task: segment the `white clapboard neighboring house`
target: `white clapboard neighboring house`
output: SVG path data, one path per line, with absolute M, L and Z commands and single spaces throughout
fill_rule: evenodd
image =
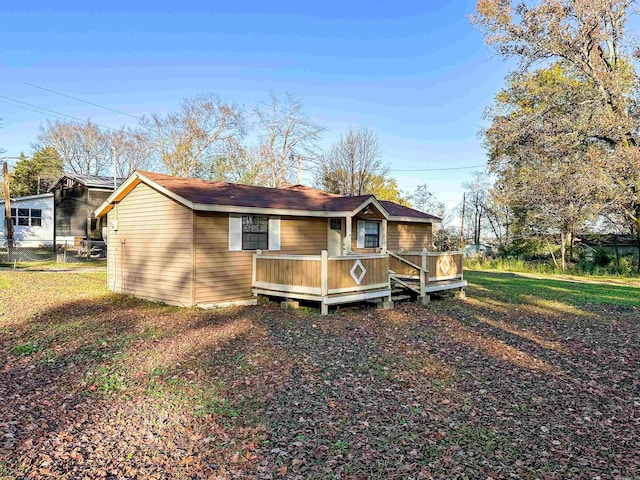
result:
M 43 246 L 49 246 L 53 245 L 54 225 L 53 215 L 54 211 L 54 195 L 49 193 L 12 198 L 10 202 L 14 241 L 16 246 L 30 247 L 35 248 Z M 5 200 L 0 198 L 0 211 L 3 219 L 0 234 L 0 244 L 6 244 L 7 227 L 5 217 Z

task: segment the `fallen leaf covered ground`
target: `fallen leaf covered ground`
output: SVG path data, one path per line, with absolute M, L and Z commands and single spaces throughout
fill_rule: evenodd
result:
M 554 479 L 577 478 L 640 478 L 640 352 L 640 289 L 631 286 L 590 284 L 470 271 L 467 301 L 444 299 L 425 307 L 404 303 L 391 312 L 354 306 L 322 318 L 315 310 L 284 311 L 268 306 L 206 311 L 164 306 L 106 292 L 104 273 L 0 272 L 0 479 L 259 478 L 339 478 L 343 479 L 392 478 L 529 478 Z

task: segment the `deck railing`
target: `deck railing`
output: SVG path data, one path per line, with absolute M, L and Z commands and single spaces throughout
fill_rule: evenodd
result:
M 390 270 L 396 279 L 402 282 L 402 278 L 419 278 L 420 284 L 420 295 L 423 296 L 426 294 L 429 284 L 451 280 L 463 280 L 462 251 L 442 252 L 431 252 L 424 248 L 422 251 L 412 251 L 388 252 L 390 256 Z
M 389 288 L 389 254 L 358 254 L 330 257 L 325 250 L 319 255 L 292 255 L 264 254 L 258 250 L 253 258 L 253 277 L 252 284 L 254 288 L 278 292 L 321 297 L 342 294 L 356 293 Z

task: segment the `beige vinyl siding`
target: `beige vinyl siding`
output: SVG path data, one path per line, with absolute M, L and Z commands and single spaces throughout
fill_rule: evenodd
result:
M 281 217 L 281 253 L 296 255 L 320 255 L 322 250 L 328 249 L 327 239 L 328 237 L 328 220 L 324 218 Z
M 246 251 L 229 251 L 229 220 L 227 214 L 217 213 L 195 212 L 195 303 L 216 303 L 246 300 L 251 299 L 252 256 L 254 252 Z
M 138 184 L 108 215 L 107 241 L 108 245 L 108 287 L 112 290 L 170 304 L 188 306 L 192 305 L 192 214 L 190 210 L 144 184 Z M 119 230 L 115 231 L 111 228 L 112 222 L 117 220 Z
M 248 300 L 253 298 L 251 284 L 253 251 L 228 251 L 229 222 L 227 214 L 215 213 L 195 212 L 195 252 L 196 256 L 195 295 L 196 303 L 217 303 Z M 320 254 L 322 250 L 327 248 L 327 219 L 281 217 L 281 251 L 272 253 L 287 254 Z
M 401 250 L 408 251 L 417 251 L 426 248 L 430 251 L 433 250 L 432 231 L 432 224 L 412 223 L 388 222 L 387 248 L 391 251 L 397 251 Z

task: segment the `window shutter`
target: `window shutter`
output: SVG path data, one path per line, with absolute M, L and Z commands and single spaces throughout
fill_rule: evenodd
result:
M 359 220 L 357 222 L 357 243 L 356 247 L 359 248 L 364 248 L 365 244 L 365 221 Z
M 279 251 L 281 248 L 281 241 L 280 226 L 281 222 L 280 218 L 269 218 L 268 235 L 269 233 L 268 247 L 270 251 Z
M 242 216 L 234 215 L 229 214 L 229 251 L 242 251 Z

